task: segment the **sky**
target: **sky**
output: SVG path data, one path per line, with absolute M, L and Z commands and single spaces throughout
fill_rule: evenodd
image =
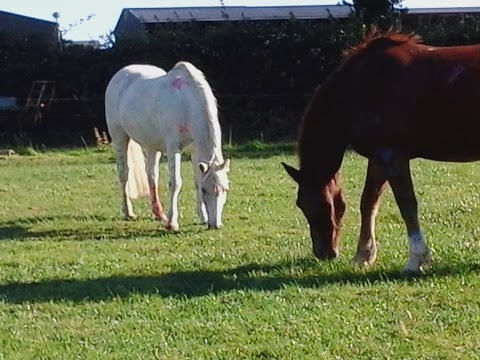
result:
M 63 38 L 67 40 L 98 40 L 101 36 L 106 35 L 114 29 L 123 8 L 203 6 L 216 6 L 220 5 L 220 0 L 0 0 L 0 10 L 46 20 L 55 21 L 52 15 L 56 11 L 59 15 L 58 22 L 61 30 L 64 30 Z M 336 4 L 340 0 L 256 0 L 252 1 L 244 0 L 224 0 L 225 6 L 251 5 L 265 6 L 298 5 L 319 5 Z M 409 8 L 434 7 L 447 7 L 480 6 L 480 0 L 404 0 L 403 5 Z

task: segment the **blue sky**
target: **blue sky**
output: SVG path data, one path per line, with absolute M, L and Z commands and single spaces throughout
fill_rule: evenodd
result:
M 71 29 L 65 34 L 64 38 L 72 40 L 94 40 L 114 29 L 122 9 L 132 7 L 164 7 L 187 6 L 214 6 L 219 5 L 219 0 L 0 0 L 0 10 L 11 12 L 24 15 L 47 20 L 54 20 L 52 14 L 57 11 L 60 15 L 58 20 L 61 29 Z M 225 5 L 264 5 L 271 6 L 280 5 L 323 4 L 335 4 L 340 0 L 256 0 L 252 1 L 244 0 L 224 0 Z M 420 7 L 443 7 L 480 6 L 480 0 L 404 0 L 403 4 L 409 8 Z M 91 15 L 95 15 L 87 21 L 85 20 Z

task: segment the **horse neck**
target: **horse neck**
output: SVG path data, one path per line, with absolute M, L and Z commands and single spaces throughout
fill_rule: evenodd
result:
M 218 121 L 218 117 L 215 103 L 209 103 L 201 94 L 197 94 L 197 100 L 192 104 L 195 108 L 189 113 L 192 115 L 190 120 L 191 124 L 192 138 L 200 160 L 208 162 L 212 160 L 222 163 L 224 161 L 221 146 L 221 129 Z
M 213 160 L 223 164 L 223 160 L 224 162 L 221 146 L 221 136 L 220 127 L 217 121 L 217 125 L 213 123 L 206 126 L 197 126 L 192 135 L 195 147 L 198 154 L 200 160 L 208 162 Z
M 326 100 L 322 95 L 322 90 L 318 89 L 315 94 L 304 115 L 299 136 L 299 149 L 300 167 L 303 172 L 311 174 L 315 178 L 322 184 L 329 184 L 332 179 L 336 179 L 343 160 L 345 151 L 348 144 L 348 139 L 342 121 L 343 116 L 335 110 L 335 105 Z
M 193 141 L 197 151 L 200 160 L 208 162 L 212 160 L 223 163 L 223 155 L 221 149 L 221 129 L 218 120 L 217 102 L 210 86 L 200 71 L 191 66 L 185 64 L 179 68 L 190 80 L 191 86 L 191 95 L 190 124 Z

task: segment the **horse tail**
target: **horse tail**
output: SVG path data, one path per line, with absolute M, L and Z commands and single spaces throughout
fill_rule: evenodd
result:
M 145 165 L 146 167 L 146 163 L 145 158 L 141 147 L 138 143 L 131 139 L 130 139 L 127 152 L 128 174 L 128 182 L 127 180 L 128 191 L 130 199 L 134 199 L 138 198 L 143 197 L 149 194 L 148 180 Z

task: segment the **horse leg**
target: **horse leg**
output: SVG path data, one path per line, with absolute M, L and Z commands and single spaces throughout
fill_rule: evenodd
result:
M 181 154 L 178 150 L 173 152 L 168 152 L 173 155 L 168 156 L 169 173 L 170 177 L 169 183 L 170 195 L 170 207 L 168 213 L 168 219 L 166 227 L 171 230 L 178 231 L 179 229 L 178 219 L 179 215 L 178 208 L 178 199 L 180 191 L 182 186 L 181 169 Z
M 162 221 L 168 221 L 166 216 L 159 198 L 158 190 L 159 180 L 159 163 L 161 156 L 161 152 L 155 151 L 147 150 L 146 155 L 146 169 L 148 182 L 149 186 L 152 211 L 156 219 Z
M 201 171 L 198 166 L 199 159 L 198 155 L 195 151 L 192 155 L 192 162 L 194 174 L 194 181 L 195 183 L 197 200 L 196 205 L 196 211 L 200 221 L 201 225 L 207 224 L 208 220 L 208 216 L 203 198 L 203 193 L 201 185 L 203 175 Z
M 418 217 L 418 206 L 411 177 L 409 159 L 396 159 L 387 163 L 387 176 L 395 198 L 408 232 L 409 240 L 409 246 L 410 258 L 404 268 L 404 272 L 414 272 L 412 273 L 422 272 L 427 268 L 431 260 L 431 254 L 421 229 Z
M 359 241 L 357 247 L 357 252 L 353 260 L 354 263 L 361 265 L 371 265 L 375 262 L 377 254 L 377 247 L 375 239 L 375 221 L 380 203 L 380 198 L 387 186 L 387 180 L 384 167 L 369 159 L 366 178 L 360 206 L 361 214 L 361 227 Z
M 133 211 L 133 207 L 132 202 L 128 193 L 128 176 L 129 172 L 128 163 L 128 151 L 129 137 L 124 133 L 119 134 L 115 134 L 115 137 L 112 133 L 113 145 L 114 149 L 116 158 L 120 187 L 122 210 L 123 215 L 126 220 L 136 219 L 136 217 Z

